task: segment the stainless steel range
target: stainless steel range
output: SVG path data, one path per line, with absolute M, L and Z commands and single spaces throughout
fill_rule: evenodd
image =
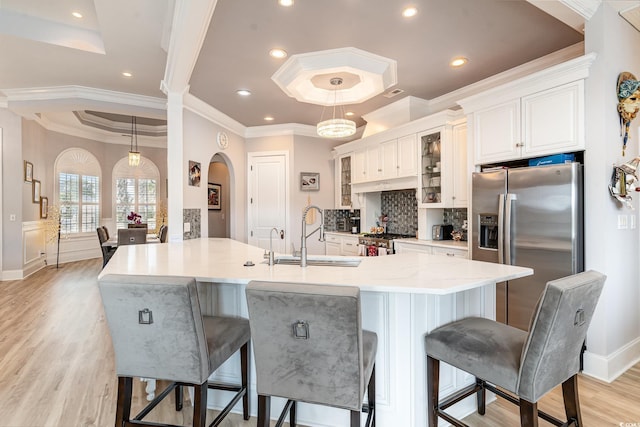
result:
M 359 237 L 360 255 L 365 256 L 374 256 L 392 254 L 396 251 L 394 251 L 393 240 L 395 239 L 415 237 L 411 235 L 396 234 L 390 233 L 371 233 L 369 234 L 364 234 Z

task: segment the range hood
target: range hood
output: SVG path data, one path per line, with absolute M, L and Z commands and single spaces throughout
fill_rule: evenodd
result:
M 366 193 L 399 190 L 412 190 L 417 191 L 418 185 L 418 178 L 414 176 L 412 177 L 397 178 L 361 183 L 352 183 L 352 193 Z

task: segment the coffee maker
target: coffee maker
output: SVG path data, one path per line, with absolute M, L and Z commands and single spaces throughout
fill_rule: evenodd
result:
M 360 217 L 358 216 L 352 216 L 354 217 L 350 217 L 350 221 L 351 231 L 352 234 L 359 234 L 360 232 Z

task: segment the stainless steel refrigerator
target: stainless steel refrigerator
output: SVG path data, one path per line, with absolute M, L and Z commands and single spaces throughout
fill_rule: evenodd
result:
M 578 163 L 554 165 L 505 169 L 488 172 L 474 173 L 472 179 L 472 214 L 471 218 L 472 258 L 476 260 L 530 267 L 535 271 L 531 276 L 497 284 L 496 315 L 497 320 L 527 331 L 533 310 L 547 282 L 551 280 L 583 271 L 583 192 L 582 165 Z

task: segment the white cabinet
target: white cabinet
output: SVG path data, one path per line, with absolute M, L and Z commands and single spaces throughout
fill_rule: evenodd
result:
M 452 257 L 468 258 L 468 250 L 460 246 L 466 242 L 460 244 L 455 244 L 448 245 L 444 243 L 426 240 L 422 241 L 408 241 L 396 240 L 394 243 L 394 250 L 396 254 L 411 252 L 415 252 Z
M 418 159 L 417 156 L 417 138 L 416 134 L 411 134 L 397 139 L 397 161 L 396 168 L 397 172 L 396 177 L 403 177 L 416 176 L 417 172 Z
M 352 256 L 358 256 L 358 236 L 341 233 L 326 232 L 325 235 L 325 255 Z
M 396 178 L 416 176 L 417 172 L 416 137 L 415 133 L 406 136 L 375 144 L 370 145 L 355 152 L 353 156 L 353 182 L 358 183 L 371 182 Z
M 432 246 L 432 253 L 435 255 L 449 256 L 450 257 L 468 258 L 468 250 L 456 248 L 450 248 L 438 246 Z
M 343 235 L 341 238 L 341 255 L 348 256 L 356 256 L 359 254 L 358 241 L 358 237 L 356 236 Z
M 445 200 L 445 206 L 457 208 L 468 208 L 468 202 L 469 172 L 467 162 L 467 128 L 466 121 L 455 123 L 452 130 L 452 148 L 451 152 L 452 156 L 451 163 L 453 167 L 451 169 L 452 178 L 451 195 L 445 192 L 445 196 L 450 198 Z
M 475 164 L 482 164 L 521 159 L 565 152 L 583 150 L 585 146 L 584 129 L 584 80 L 580 80 L 510 100 L 478 110 L 473 113 L 473 132 L 475 144 Z
M 420 145 L 420 182 L 419 199 L 420 207 L 449 208 L 467 208 L 468 179 L 466 121 L 462 120 L 418 134 Z
M 352 153 L 347 153 L 336 158 L 335 165 L 335 180 L 336 186 L 335 191 L 336 199 L 335 201 L 336 209 L 348 209 L 352 208 L 352 189 L 351 185 L 352 181 Z
M 367 182 L 367 178 L 366 174 L 367 170 L 367 150 L 363 148 L 358 150 L 354 152 L 352 160 L 352 183 L 358 183 Z
M 406 253 L 411 252 L 415 252 L 431 254 L 433 249 L 427 245 L 419 243 L 412 243 L 406 242 L 394 241 L 394 250 L 396 254 Z

